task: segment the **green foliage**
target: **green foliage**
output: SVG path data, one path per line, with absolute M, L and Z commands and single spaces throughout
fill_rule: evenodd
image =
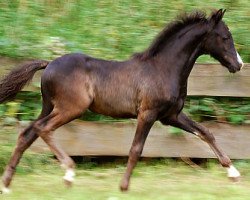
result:
M 178 136 L 180 136 L 184 134 L 183 130 L 179 129 L 180 128 L 172 127 L 173 126 L 169 127 L 168 132 L 171 134 Z
M 51 59 L 68 52 L 77 52 L 81 51 L 93 56 L 109 59 L 125 59 L 135 52 L 141 51 L 146 48 L 165 25 L 166 23 L 171 21 L 180 13 L 185 11 L 190 12 L 197 9 L 205 10 L 209 13 L 212 8 L 226 8 L 227 10 L 224 19 L 229 26 L 235 40 L 236 46 L 243 58 L 244 62 L 250 62 L 250 43 L 249 32 L 250 28 L 249 1 L 245 0 L 230 1 L 226 0 L 215 1 L 211 0 L 186 0 L 168 1 L 162 0 L 152 1 L 148 0 L 124 1 L 116 1 L 110 0 L 102 1 L 92 0 L 44 1 L 32 0 L 18 1 L 0 1 L 0 55 L 11 57 L 34 58 Z M 201 57 L 200 62 L 211 62 L 210 57 Z
M 111 117 L 106 116 L 99 114 L 94 113 L 88 110 L 81 116 L 81 118 L 79 119 L 86 121 L 103 121 L 107 122 L 112 121 L 119 121 L 122 119 L 115 119 Z
M 188 97 L 185 108 L 184 107 L 185 112 L 189 114 L 192 118 L 197 120 L 198 121 L 214 120 L 222 122 L 228 122 L 234 124 L 238 124 L 249 123 L 250 117 L 250 99 L 248 98 L 243 98 L 223 97 Z

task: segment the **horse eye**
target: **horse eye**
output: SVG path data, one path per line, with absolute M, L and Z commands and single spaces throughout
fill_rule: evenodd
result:
M 230 39 L 229 38 L 228 36 L 227 36 L 221 38 L 225 41 Z

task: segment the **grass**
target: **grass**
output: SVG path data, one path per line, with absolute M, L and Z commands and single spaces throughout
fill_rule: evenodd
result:
M 9 195 L 0 195 L 0 199 L 9 200 L 18 200 L 22 199 L 29 200 L 69 200 L 93 200 L 138 200 L 153 200 L 162 200 L 166 199 L 177 200 L 218 200 L 223 199 L 236 200 L 247 199 L 250 194 L 250 162 L 245 160 L 239 161 L 234 161 L 235 165 L 240 171 L 242 175 L 242 180 L 238 183 L 232 183 L 227 179 L 225 170 L 219 166 L 217 161 L 209 160 L 207 167 L 203 167 L 193 168 L 178 160 L 166 159 L 155 159 L 147 161 L 140 161 L 134 171 L 129 192 L 123 193 L 119 191 L 118 187 L 125 170 L 125 162 L 105 162 L 99 163 L 87 161 L 77 165 L 76 174 L 77 174 L 75 183 L 72 188 L 66 188 L 63 183 L 62 178 L 64 171 L 60 169 L 59 165 L 50 154 L 38 154 L 28 151 L 25 155 L 17 169 L 17 173 L 13 180 L 11 189 L 14 191 Z M 8 160 L 13 149 L 16 135 L 13 127 L 1 127 L 0 134 L 0 142 L 1 160 Z M 7 163 L 1 163 L 2 166 Z M 6 135 L 7 131 L 8 137 Z
M 237 49 L 245 62 L 250 62 L 249 52 L 250 40 L 248 35 L 250 15 L 249 14 L 249 0 L 222 0 L 218 1 L 208 0 L 179 0 L 171 1 L 159 0 L 155 1 L 145 0 L 127 0 L 129 1 L 111 0 L 100 1 L 94 0 L 70 0 L 64 1 L 60 0 L 56 1 L 38 0 L 27 0 L 25 1 L 0 1 L 0 19 L 1 23 L 0 32 L 0 55 L 9 57 L 20 58 L 35 58 L 52 59 L 60 55 L 70 52 L 84 52 L 90 55 L 107 59 L 126 59 L 133 53 L 144 50 L 151 42 L 156 35 L 160 32 L 167 22 L 172 21 L 179 13 L 188 12 L 199 9 L 209 12 L 213 9 L 226 8 L 227 12 L 224 19 L 229 26 L 234 37 Z M 200 60 L 200 62 L 212 62 L 208 57 Z
M 121 193 L 118 189 L 118 184 L 126 167 L 120 165 L 116 166 L 105 165 L 96 167 L 91 169 L 77 169 L 77 175 L 75 185 L 71 188 L 65 188 L 61 180 L 64 172 L 53 169 L 42 171 L 42 166 L 35 172 L 27 174 L 17 174 L 12 184 L 13 193 L 8 196 L 3 196 L 6 200 L 10 199 L 14 200 L 25 199 L 39 200 L 60 199 L 60 200 L 67 199 L 75 200 L 80 199 L 92 200 L 104 199 L 108 200 L 139 199 L 152 199 L 161 200 L 159 199 L 184 200 L 208 199 L 215 200 L 225 199 L 234 200 L 246 199 L 250 196 L 249 186 L 250 188 L 249 170 L 244 176 L 240 183 L 233 183 L 228 180 L 223 169 L 216 164 L 214 164 L 207 169 L 194 169 L 189 166 L 186 166 L 182 163 L 171 162 L 170 164 L 156 163 L 152 164 L 140 163 L 135 170 L 131 183 L 130 191 L 126 193 Z

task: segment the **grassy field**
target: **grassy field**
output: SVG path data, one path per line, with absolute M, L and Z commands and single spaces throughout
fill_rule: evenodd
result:
M 130 191 L 126 193 L 121 193 L 118 188 L 120 181 L 125 170 L 125 160 L 113 162 L 101 162 L 101 163 L 86 161 L 77 165 L 75 185 L 71 188 L 66 188 L 63 183 L 62 178 L 64 171 L 60 169 L 59 165 L 50 154 L 36 154 L 28 151 L 25 155 L 17 169 L 17 173 L 12 184 L 12 193 L 9 195 L 0 195 L 0 199 L 9 200 L 18 200 L 22 199 L 29 200 L 65 200 L 69 199 L 74 200 L 100 200 L 124 200 L 128 199 L 135 200 L 139 199 L 152 200 L 164 199 L 179 200 L 218 200 L 223 199 L 236 200 L 247 199 L 250 195 L 250 165 L 249 161 L 234 161 L 235 165 L 240 171 L 242 175 L 241 181 L 237 183 L 232 183 L 227 179 L 225 170 L 218 165 L 217 161 L 211 160 L 207 163 L 207 167 L 192 167 L 179 160 L 165 159 L 156 159 L 140 162 L 134 172 L 131 183 Z M 0 170 L 2 174 L 3 168 L 10 156 L 16 136 L 15 130 L 11 127 L 1 127 L 0 136 L 0 161 Z
M 82 52 L 94 56 L 109 59 L 126 59 L 133 53 L 144 50 L 167 23 L 175 19 L 178 14 L 185 12 L 190 12 L 198 9 L 207 11 L 209 14 L 212 9 L 218 9 L 223 8 L 227 9 L 224 19 L 229 26 L 234 37 L 237 49 L 245 62 L 250 62 L 249 52 L 250 40 L 249 38 L 250 18 L 249 0 L 221 0 L 217 1 L 209 0 L 177 0 L 173 1 L 158 0 L 154 1 L 146 0 L 127 0 L 129 1 L 111 0 L 100 1 L 94 0 L 54 0 L 50 1 L 46 0 L 21 0 L 19 1 L 0 1 L 0 55 L 9 57 L 22 58 L 35 58 L 52 59 L 60 55 L 70 52 Z M 211 59 L 206 58 L 199 60 L 202 62 L 211 62 Z
M 240 199 L 244 200 L 248 198 L 250 194 L 250 182 L 249 173 L 243 173 L 243 178 L 240 183 L 231 183 L 226 177 L 226 175 L 222 169 L 216 165 L 212 165 L 207 169 L 194 169 L 189 166 L 185 166 L 181 163 L 166 162 L 166 164 L 160 163 L 149 164 L 141 163 L 136 169 L 131 184 L 130 191 L 126 193 L 121 193 L 118 189 L 118 185 L 125 169 L 123 166 L 114 164 L 110 165 L 98 166 L 94 168 L 77 169 L 77 175 L 75 185 L 71 188 L 65 188 L 61 180 L 63 173 L 55 168 L 47 170 L 41 166 L 32 173 L 26 174 L 17 174 L 12 185 L 13 192 L 9 196 L 4 195 L 4 199 L 25 199 L 29 200 L 42 199 L 46 200 L 53 199 L 69 199 L 73 200 L 80 199 L 92 200 L 102 199 L 109 200 L 136 199 L 161 200 L 159 199 L 184 200 L 194 200 L 198 199 L 211 200 L 226 199 L 235 200 Z

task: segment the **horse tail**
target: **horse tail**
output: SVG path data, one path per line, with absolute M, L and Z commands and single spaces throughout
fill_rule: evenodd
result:
M 13 69 L 13 70 L 0 81 L 0 103 L 13 99 L 22 88 L 31 81 L 36 71 L 43 69 L 45 69 L 49 63 L 48 61 L 40 60 L 36 60 L 38 61 L 33 61 Z

